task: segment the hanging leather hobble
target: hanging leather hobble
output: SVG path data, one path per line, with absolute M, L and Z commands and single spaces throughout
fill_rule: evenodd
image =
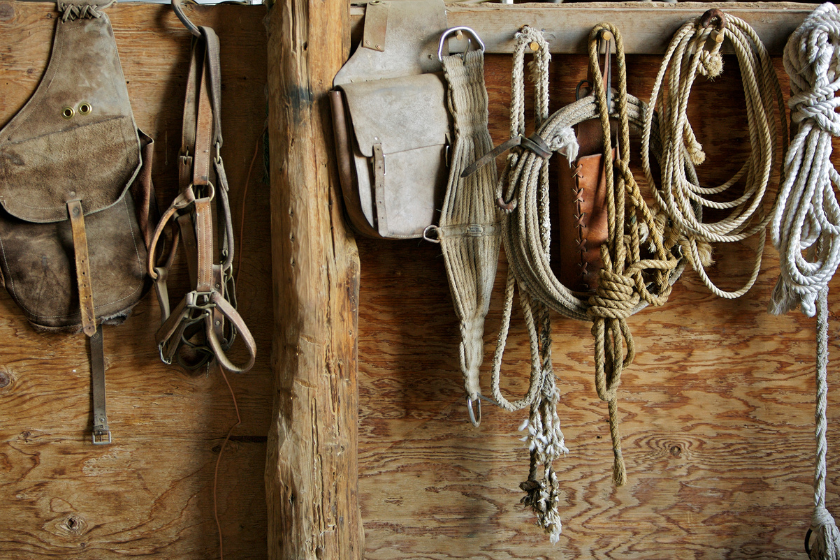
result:
M 256 342 L 236 309 L 235 287 L 233 280 L 234 240 L 228 193 L 229 189 L 221 154 L 223 142 L 221 124 L 221 76 L 218 37 L 210 27 L 196 27 L 183 15 L 179 0 L 172 0 L 177 15 L 194 36 L 191 54 L 183 121 L 181 155 L 179 159 L 179 180 L 181 191 L 163 215 L 155 231 L 148 260 L 149 273 L 154 282 L 162 314 L 162 324 L 155 335 L 161 359 L 168 364 L 174 362 L 187 369 L 196 369 L 216 362 L 225 370 L 240 373 L 246 372 L 255 364 Z M 168 273 L 180 241 L 186 256 L 192 288 L 175 308 L 171 311 L 167 286 Z M 170 223 L 174 224 L 169 251 L 164 264 L 158 267 L 156 251 L 165 229 Z M 244 364 L 235 364 L 226 356 L 238 334 L 248 354 Z M 218 236 L 219 257 L 214 256 L 214 242 Z
M 89 337 L 93 406 L 93 444 L 111 443 L 105 397 L 104 324 L 121 324 L 151 286 L 144 267 L 156 215 L 151 178 L 152 140 L 136 128 L 110 21 L 103 11 L 112 3 L 89 1 L 76 4 L 59 2 L 52 55 L 41 83 L 26 105 L 0 132 L 0 238 L 2 282 L 36 330 L 83 332 Z

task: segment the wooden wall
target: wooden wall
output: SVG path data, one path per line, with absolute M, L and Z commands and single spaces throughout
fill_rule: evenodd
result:
M 153 338 L 160 316 L 154 296 L 149 293 L 122 327 L 104 328 L 109 418 L 114 440 L 111 446 L 93 447 L 89 441 L 90 409 L 88 358 L 84 336 L 48 335 L 35 333 L 3 289 L 0 300 L 0 373 L 12 381 L 0 389 L 0 557 L 5 560 L 144 557 L 201 560 L 218 557 L 218 536 L 213 514 L 213 477 L 221 442 L 236 418 L 227 387 L 217 371 L 189 375 L 161 363 Z M 242 265 L 238 279 L 239 309 L 258 342 L 257 364 L 247 375 L 229 376 L 238 399 L 243 421 L 225 450 L 219 470 L 219 513 L 225 538 L 226 559 L 266 558 L 266 514 L 263 477 L 272 388 L 269 362 L 272 321 L 268 194 L 260 151 L 247 193 Z M 190 38 L 168 5 L 118 5 L 109 10 L 137 125 L 156 140 L 153 176 L 159 203 L 165 207 L 177 193 L 177 167 Z M 265 8 L 226 5 L 213 8 L 188 8 L 187 13 L 198 23 L 215 28 L 222 44 L 224 158 L 230 182 L 235 226 L 239 228 L 246 174 L 265 122 L 266 41 L 263 23 Z M 0 2 L 0 123 L 4 123 L 23 105 L 38 83 L 49 56 L 56 14 L 52 4 Z M 174 298 L 187 289 L 184 262 L 179 261 L 171 289 Z
M 764 311 L 778 269 L 776 253 L 769 246 L 759 282 L 747 296 L 734 302 L 714 299 L 691 271 L 684 275 L 664 308 L 644 311 L 630 320 L 638 350 L 636 361 L 625 373 L 619 400 L 629 484 L 616 490 L 610 481 L 611 455 L 605 405 L 595 396 L 590 326 L 555 316 L 554 365 L 562 395 L 559 411 L 570 454 L 555 464 L 564 492 L 562 540 L 551 546 L 523 505 L 518 485 L 527 475 L 527 452 L 516 429 L 524 417 L 486 405 L 480 429 L 468 423 L 457 362 L 458 333 L 438 246 L 415 241 L 385 242 L 359 239 L 362 273 L 359 326 L 359 486 L 365 529 L 366 559 L 383 559 L 645 558 L 803 558 L 802 543 L 810 517 L 813 462 L 814 322 L 798 314 L 775 318 Z M 8 296 L 0 294 L 0 371 L 12 380 L 0 393 L 0 558 L 112 558 L 130 556 L 195 559 L 218 557 L 212 506 L 213 469 L 221 441 L 234 417 L 225 385 L 217 373 L 188 376 L 159 362 L 152 338 L 158 319 L 156 304 L 148 297 L 124 326 L 106 330 L 109 406 L 115 441 L 111 447 L 92 447 L 85 438 L 89 422 L 88 367 L 83 337 L 35 334 Z M 220 469 L 219 502 L 228 559 L 265 558 L 264 454 L 272 397 L 269 351 L 271 335 L 268 194 L 259 157 L 249 187 L 242 273 L 239 280 L 240 306 L 260 345 L 256 368 L 233 381 L 244 419 L 225 455 Z M 167 6 L 119 5 L 109 9 L 138 125 L 157 139 L 154 178 L 162 204 L 173 197 L 188 37 Z M 189 8 L 191 18 L 215 28 L 223 44 L 225 156 L 238 217 L 245 176 L 265 119 L 265 38 L 260 7 Z M 0 3 L 0 122 L 4 122 L 26 101 L 46 64 L 55 16 L 47 4 Z M 722 78 L 695 86 L 691 119 L 709 156 L 702 173 L 710 180 L 730 175 L 743 160 L 747 139 L 736 62 L 728 57 Z M 509 56 L 488 56 L 487 73 L 494 141 L 505 139 L 509 95 Z M 516 316 L 505 359 L 505 390 L 514 395 L 527 390 L 528 344 L 520 316 Z M 585 76 L 586 57 L 555 55 L 551 66 L 555 109 L 572 100 L 575 84 Z M 713 276 L 732 289 L 748 275 L 748 246 L 718 247 Z M 838 469 L 840 397 L 830 394 L 828 507 L 840 514 Z M 646 100 L 659 62 L 656 57 L 631 56 L 629 90 Z M 502 261 L 485 337 L 486 357 L 494 350 L 505 267 Z M 829 384 L 837 382 L 837 367 L 830 365 Z M 833 334 L 840 307 L 832 304 Z
M 520 501 L 519 483 L 527 478 L 528 454 L 517 428 L 528 411 L 511 414 L 485 403 L 480 429 L 468 422 L 458 361 L 459 334 L 438 246 L 415 241 L 383 242 L 359 239 L 363 279 L 360 300 L 360 488 L 368 559 L 512 559 L 517 558 L 642 559 L 805 558 L 803 543 L 812 509 L 815 322 L 798 312 L 781 318 L 764 312 L 778 271 L 778 257 L 769 242 L 759 281 L 743 299 L 728 302 L 712 296 L 692 270 L 684 274 L 664 308 L 644 311 L 628 320 L 638 348 L 635 363 L 625 371 L 618 398 L 628 485 L 616 489 L 611 482 L 612 455 L 606 406 L 594 391 L 593 343 L 588 324 L 554 316 L 553 362 L 562 396 L 558 410 L 570 455 L 554 463 L 562 488 L 563 533 L 558 544 L 552 546 Z M 699 80 L 691 97 L 691 121 L 708 155 L 700 176 L 709 180 L 729 178 L 743 162 L 748 146 L 744 101 L 735 57 L 727 57 L 723 76 L 712 83 Z M 506 140 L 510 92 L 510 56 L 490 55 L 485 66 L 494 143 Z M 507 395 L 527 393 L 529 364 L 528 341 L 520 315 L 515 317 L 503 368 Z M 750 275 L 752 244 L 717 247 L 711 276 L 727 289 L 737 289 Z M 552 55 L 552 102 L 555 109 L 574 100 L 575 85 L 586 76 L 587 57 L 580 55 Z M 828 507 L 839 514 L 840 393 L 829 395 Z M 654 56 L 629 56 L 629 91 L 647 101 L 660 60 Z M 489 395 L 489 368 L 501 314 L 501 298 L 506 266 L 501 265 L 486 330 L 483 386 Z M 839 304 L 833 296 L 830 352 L 836 353 Z M 829 384 L 838 383 L 837 366 L 830 364 Z M 779 58 L 776 67 L 787 93 L 787 80 Z

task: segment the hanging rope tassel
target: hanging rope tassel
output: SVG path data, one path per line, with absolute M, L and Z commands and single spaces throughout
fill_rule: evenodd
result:
M 439 227 L 434 228 L 442 249 L 450 288 L 461 330 L 460 363 L 471 412 L 473 402 L 477 402 L 480 395 L 479 369 L 483 360 L 483 344 L 484 322 L 488 310 L 496 272 L 500 246 L 499 212 L 494 201 L 496 170 L 494 166 L 485 166 L 467 177 L 460 177 L 466 167 L 492 150 L 492 142 L 487 128 L 488 118 L 488 99 L 484 81 L 484 59 L 482 50 L 471 50 L 461 55 L 446 56 L 442 58 L 445 75 L 449 84 L 448 101 L 450 111 L 454 118 L 455 140 L 451 157 L 450 173 Z M 480 413 L 478 418 L 470 417 L 474 424 L 480 423 Z
M 826 506 L 827 398 L 828 332 L 828 284 L 840 263 L 840 208 L 833 189 L 840 186 L 840 176 L 831 163 L 832 137 L 840 135 L 840 116 L 834 112 L 840 101 L 836 96 L 840 74 L 840 13 L 833 4 L 827 3 L 815 10 L 790 37 L 784 52 L 784 66 L 791 79 L 791 121 L 798 129 L 785 159 L 784 178 L 771 224 L 771 237 L 781 256 L 780 273 L 768 310 L 777 315 L 799 306 L 807 316 L 817 316 L 816 396 L 815 418 L 816 455 L 814 481 L 814 509 L 805 545 L 811 560 L 840 560 L 840 532 Z M 810 547 L 811 533 L 815 535 L 814 544 Z

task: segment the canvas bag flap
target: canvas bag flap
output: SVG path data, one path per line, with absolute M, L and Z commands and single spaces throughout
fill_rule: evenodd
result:
M 80 200 L 86 216 L 117 204 L 141 167 L 140 144 L 111 27 L 106 14 L 100 13 L 99 17 L 63 21 L 59 18 L 50 62 L 42 80 L 32 97 L 16 116 L 0 131 L 0 204 L 12 215 L 26 221 L 44 223 L 68 220 L 67 201 Z
M 419 148 L 446 144 L 450 129 L 450 118 L 445 106 L 446 87 L 441 74 L 422 74 L 406 77 L 349 84 L 340 87 L 344 92 L 359 150 L 365 157 L 373 157 L 373 145 L 381 143 L 383 153 L 388 154 Z

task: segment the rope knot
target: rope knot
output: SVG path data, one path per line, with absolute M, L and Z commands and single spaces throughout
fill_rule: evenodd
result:
M 603 318 L 626 319 L 632 315 L 632 311 L 639 301 L 639 295 L 634 291 L 635 283 L 634 277 L 612 272 L 603 268 L 600 273 L 597 292 L 589 298 L 590 307 L 587 312 L 591 318 Z
M 548 476 L 542 480 L 536 480 L 530 479 L 521 483 L 520 488 L 527 493 L 521 500 L 522 504 L 529 506 L 537 513 L 539 520 L 539 525 L 543 527 L 550 537 L 551 544 L 558 543 L 562 529 L 562 525 L 558 510 L 559 500 L 556 475 L 550 467 Z
M 832 516 L 822 504 L 818 504 L 815 508 L 812 514 L 812 518 L 810 532 L 814 533 L 815 537 L 813 545 L 808 550 L 809 543 L 806 540 L 806 548 L 812 560 L 822 560 L 826 559 L 835 560 L 840 559 L 840 533 Z
M 704 76 L 711 80 L 721 75 L 723 71 L 723 58 L 718 49 L 710 51 L 704 49 L 700 55 L 700 64 L 698 70 Z

